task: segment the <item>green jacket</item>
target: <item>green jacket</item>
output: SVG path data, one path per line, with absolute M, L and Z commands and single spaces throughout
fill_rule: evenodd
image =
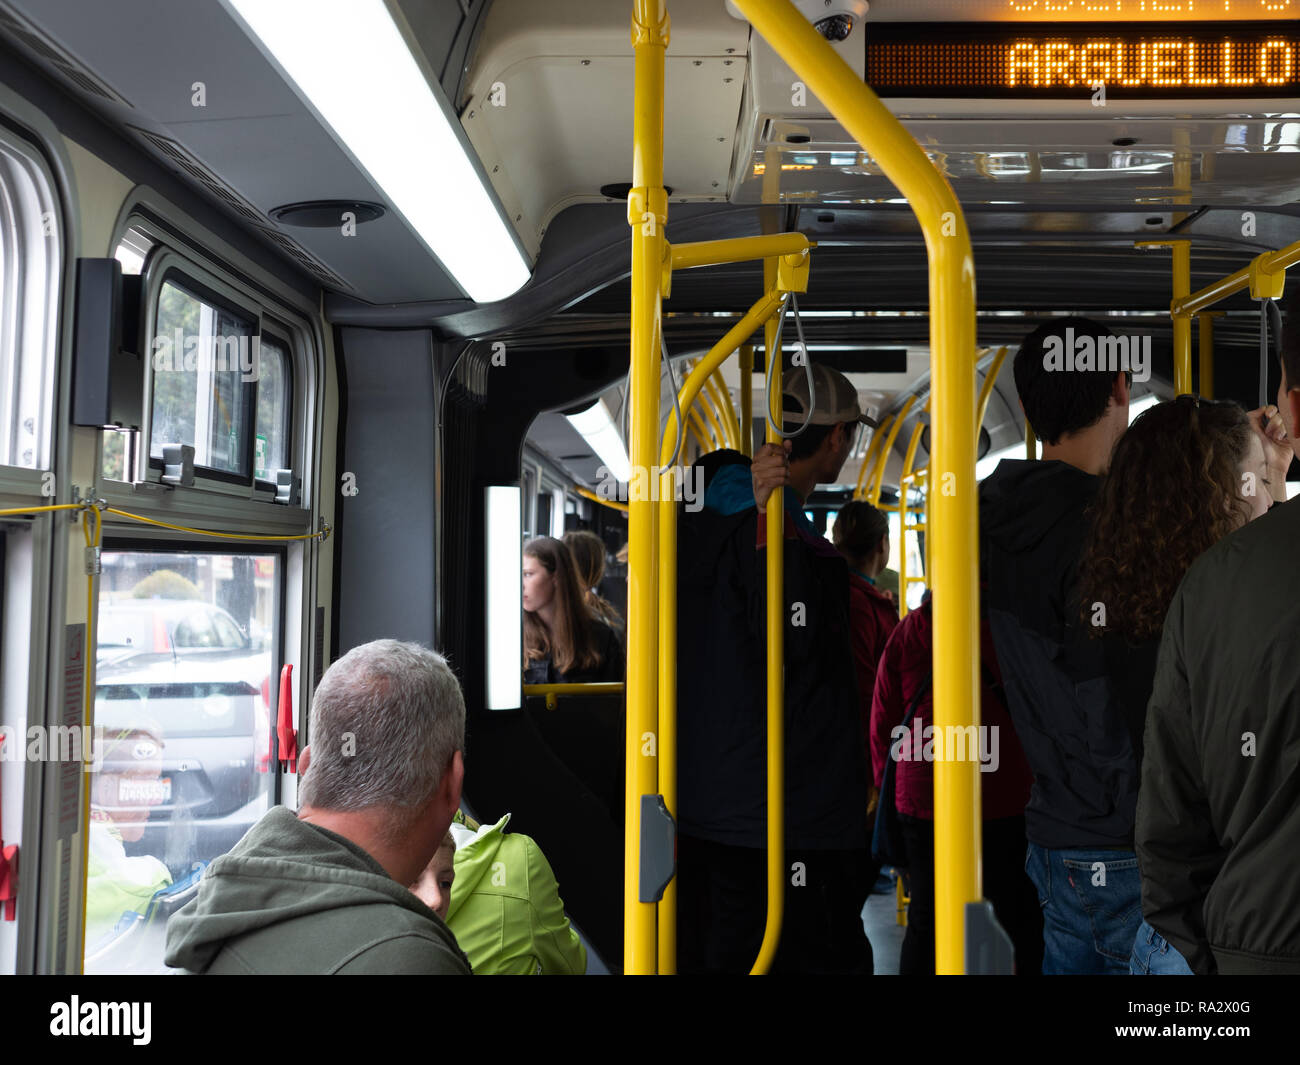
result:
M 470 974 L 469 966 L 455 939 L 437 915 L 403 885 L 397 884 L 365 850 L 340 835 L 299 820 L 292 811 L 279 805 L 271 809 L 229 853 L 214 860 L 203 875 L 197 897 L 171 917 L 167 930 L 166 965 L 195 974 Z
M 584 974 L 587 966 L 586 950 L 566 917 L 553 872 L 541 850 L 529 836 L 504 832 L 509 813 L 496 824 L 480 826 L 476 831 L 454 822 L 451 828 L 457 845 L 447 923 L 468 956 L 475 975 L 518 974 Z

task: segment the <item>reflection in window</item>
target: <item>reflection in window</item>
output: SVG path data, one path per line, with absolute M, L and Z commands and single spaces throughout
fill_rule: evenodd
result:
M 260 342 L 257 387 L 257 409 L 254 463 L 254 476 L 259 479 L 273 479 L 276 470 L 290 468 L 289 430 L 290 386 L 289 354 L 285 346 L 274 338 L 263 335 Z
M 246 445 L 251 404 L 249 384 L 256 376 L 252 323 L 167 281 L 161 288 L 151 357 L 153 388 L 150 457 L 161 458 L 164 444 L 193 444 L 196 467 L 247 475 Z
M 91 777 L 91 816 L 87 892 L 86 972 L 161 971 L 167 918 L 194 895 L 199 871 L 230 848 L 271 807 L 274 785 L 271 745 L 281 573 L 278 555 L 143 551 L 104 551 L 97 624 L 95 726 L 102 729 L 97 769 Z

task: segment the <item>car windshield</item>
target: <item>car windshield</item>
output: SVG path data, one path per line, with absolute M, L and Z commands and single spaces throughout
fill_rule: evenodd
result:
M 161 730 L 161 734 L 169 739 L 177 738 L 253 736 L 255 724 L 255 697 L 259 696 L 257 689 L 244 682 L 175 683 L 155 684 L 142 683 L 102 685 L 97 688 L 96 722 L 133 721 L 147 720 Z M 127 714 L 122 713 L 124 702 L 134 703 Z

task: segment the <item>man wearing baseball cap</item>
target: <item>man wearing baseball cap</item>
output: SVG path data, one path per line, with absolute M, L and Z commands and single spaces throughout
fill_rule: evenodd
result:
M 785 624 L 785 799 L 787 891 L 783 931 L 773 972 L 871 974 L 874 960 L 859 914 L 871 888 L 867 836 L 868 782 L 850 630 L 848 570 L 842 556 L 809 523 L 802 505 L 818 483 L 834 483 L 865 420 L 854 388 L 842 374 L 826 366 L 798 366 L 783 378 L 783 431 L 794 438 L 759 450 L 750 468 L 738 453 L 716 471 L 706 492 L 704 509 L 679 519 L 678 676 L 691 681 L 679 684 L 679 971 L 684 972 L 747 972 L 763 938 L 765 905 L 766 755 L 765 570 L 766 520 L 759 516 L 775 486 L 787 486 L 783 540 Z

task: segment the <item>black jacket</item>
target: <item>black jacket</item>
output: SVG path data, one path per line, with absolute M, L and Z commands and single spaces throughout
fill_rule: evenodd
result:
M 1300 972 L 1300 500 L 1291 500 L 1221 541 L 1193 563 L 1174 598 L 1165 623 L 1154 689 L 1148 710 L 1136 839 L 1146 919 L 1184 954 L 1196 973 Z
M 625 680 L 625 654 L 618 633 L 603 620 L 592 617 L 593 634 L 600 661 L 596 667 L 585 671 L 575 670 L 563 673 L 556 669 L 549 655 L 528 664 L 523 670 L 523 683 L 527 685 L 540 684 L 618 682 Z
M 1099 479 L 1063 462 L 1004 460 L 980 488 L 981 561 L 985 571 L 988 618 L 1015 728 L 1035 778 L 1025 817 L 1028 840 L 1047 848 L 1127 847 L 1132 844 L 1138 780 L 1136 760 L 1122 708 L 1110 693 L 1103 642 L 1090 637 L 1076 597 L 1076 573 L 1085 538 L 1085 511 L 1097 491 Z
M 765 847 L 766 785 L 765 549 L 757 546 L 758 522 L 767 520 L 751 507 L 728 516 L 709 509 L 680 515 L 678 547 L 678 660 L 679 824 L 683 834 L 719 843 L 756 848 Z M 787 845 L 812 849 L 848 849 L 866 846 L 867 769 L 849 627 L 849 584 L 846 563 L 831 549 L 795 532 L 788 516 L 785 542 L 785 808 Z

